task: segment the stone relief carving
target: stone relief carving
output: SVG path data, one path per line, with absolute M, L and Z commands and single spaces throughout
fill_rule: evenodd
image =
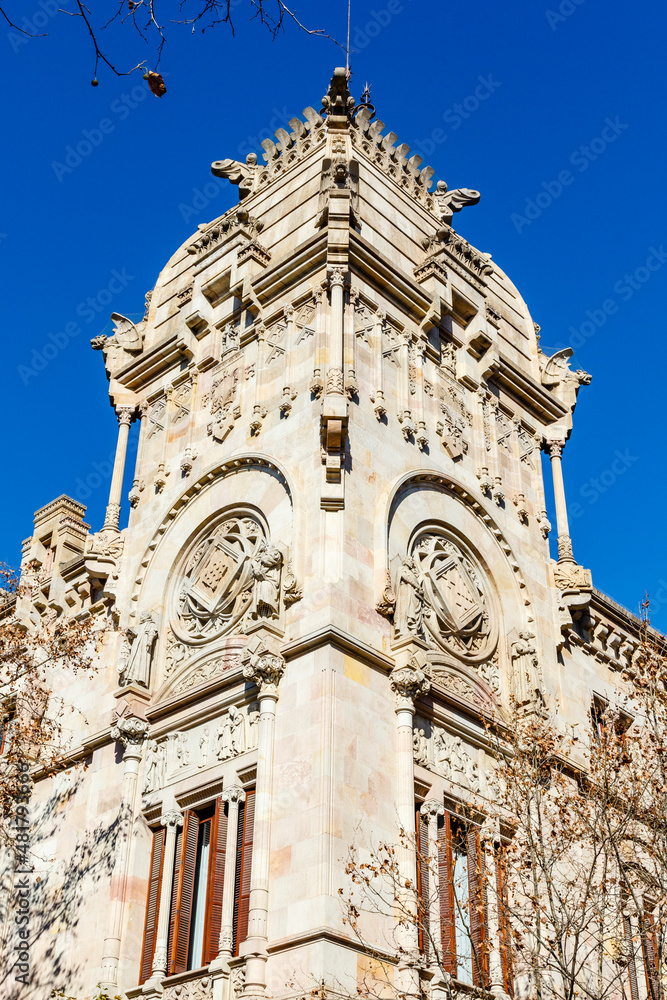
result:
M 241 415 L 240 407 L 234 404 L 237 388 L 240 378 L 240 368 L 227 371 L 213 383 L 211 391 L 204 396 L 203 405 L 210 405 L 211 420 L 207 427 L 207 431 L 217 442 L 222 443 L 233 428 L 235 422 Z
M 150 740 L 147 745 L 145 757 L 145 775 L 144 792 L 148 793 L 156 791 L 164 787 L 166 777 L 167 755 L 166 746 L 164 743 L 158 744 L 156 740 Z
M 131 645 L 127 645 L 118 662 L 119 682 L 121 686 L 134 683 L 144 687 L 149 687 L 151 667 L 155 643 L 158 633 L 158 627 L 151 613 L 143 612 L 136 630 L 128 630 L 128 636 L 131 636 Z
M 478 761 L 478 752 L 459 737 L 454 736 L 446 730 L 427 719 L 415 715 L 413 726 L 413 755 L 416 763 L 463 787 L 475 792 L 480 792 L 480 773 Z
M 222 761 L 239 755 L 257 746 L 259 713 L 256 704 L 249 707 L 247 712 L 243 712 L 234 706 L 230 707 L 229 711 L 216 731 L 216 745 L 215 752 L 217 759 Z
M 464 661 L 478 663 L 490 657 L 496 646 L 496 630 L 490 620 L 487 595 L 488 585 L 471 561 L 455 543 L 439 532 L 428 530 L 420 532 L 397 572 L 394 588 L 396 599 L 394 622 L 396 638 L 413 635 L 425 640 L 432 648 L 443 649 Z
M 181 983 L 165 988 L 163 995 L 163 1000 L 209 1000 L 213 995 L 213 981 L 208 975 Z
M 513 696 L 518 706 L 544 707 L 544 699 L 536 648 L 533 641 L 535 637 L 534 633 L 527 630 L 517 632 L 513 629 L 509 636 L 512 665 Z
M 241 625 L 244 618 L 255 621 L 262 619 L 276 620 L 280 617 L 282 604 L 296 601 L 300 595 L 293 572 L 284 573 L 282 551 L 267 540 L 259 522 L 251 516 L 229 517 L 195 545 L 185 562 L 178 585 L 175 614 L 170 626 L 177 642 L 193 645 L 199 645 L 212 640 Z M 175 659 L 182 657 L 179 647 L 170 641 L 168 648 L 168 673 L 172 671 Z

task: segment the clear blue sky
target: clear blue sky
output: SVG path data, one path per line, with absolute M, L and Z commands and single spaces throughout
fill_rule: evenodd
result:
M 457 228 L 480 250 L 491 253 L 519 287 L 541 329 L 544 350 L 575 343 L 575 365 L 593 373 L 592 385 L 582 389 L 564 464 L 575 556 L 592 569 L 594 584 L 634 611 L 646 590 L 655 600 L 654 624 L 667 630 L 667 575 L 664 515 L 666 481 L 664 412 L 667 218 L 665 175 L 665 46 L 667 14 L 663 0 L 579 0 L 460 3 L 440 0 L 352 0 L 353 91 L 357 96 L 368 79 L 380 120 L 426 158 L 450 185 L 481 189 L 481 203 L 458 217 Z M 50 18 L 55 0 L 8 0 L 6 10 L 50 33 L 21 45 L 0 25 L 4 142 L 0 255 L 4 288 L 0 313 L 3 333 L 2 397 L 5 420 L 0 558 L 17 565 L 21 540 L 31 533 L 33 511 L 63 492 L 85 499 L 92 528 L 101 527 L 116 432 L 101 358 L 87 342 L 106 327 L 110 311 L 141 315 L 144 297 L 171 253 L 198 225 L 220 215 L 236 200 L 236 189 L 211 183 L 211 160 L 245 155 L 263 136 L 320 99 L 341 53 L 332 42 L 303 35 L 291 26 L 275 42 L 247 17 L 245 0 L 235 0 L 236 36 L 223 26 L 206 33 L 172 29 L 161 63 L 169 93 L 161 100 L 147 93 L 140 73 L 119 79 L 100 66 L 98 87 L 92 88 L 93 60 L 83 24 L 61 14 Z M 299 0 L 301 21 L 344 39 L 347 0 Z M 109 37 L 116 62 L 129 67 L 152 52 L 128 30 Z M 80 144 L 85 155 L 66 155 Z

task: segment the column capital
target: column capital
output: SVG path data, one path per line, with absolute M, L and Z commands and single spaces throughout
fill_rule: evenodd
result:
M 327 271 L 327 277 L 331 288 L 338 286 L 340 287 L 344 287 L 348 279 L 348 271 L 347 267 L 339 266 L 330 266 Z
M 546 449 L 551 459 L 562 457 L 562 453 L 566 443 L 565 439 L 556 439 L 558 440 L 545 441 Z
M 239 786 L 233 785 L 222 790 L 221 797 L 222 801 L 229 803 L 231 805 L 238 805 L 246 800 L 246 792 Z
M 423 653 L 419 651 L 413 655 L 405 666 L 394 667 L 390 674 L 390 685 L 396 696 L 397 702 L 397 711 L 407 709 L 414 712 L 414 701 L 419 694 L 427 694 L 430 689 L 430 666 Z
M 425 822 L 429 822 L 431 820 L 437 820 L 440 816 L 444 816 L 445 811 L 443 803 L 435 799 L 432 799 L 424 801 L 420 807 L 420 815 Z
M 161 825 L 168 827 L 176 828 L 183 825 L 183 815 L 180 809 L 176 806 L 172 806 L 163 812 L 160 819 Z
M 480 837 L 482 842 L 494 847 L 499 845 L 501 841 L 500 824 L 498 818 L 489 816 L 483 822 L 480 829 Z
M 124 757 L 141 757 L 143 746 L 149 727 L 148 722 L 135 716 L 123 716 L 117 718 L 111 726 L 110 735 L 113 740 L 122 744 L 124 748 Z
M 254 637 L 247 646 L 242 657 L 244 678 L 255 683 L 259 690 L 261 696 L 278 698 L 278 686 L 285 669 L 285 660 L 281 655 L 273 652 L 268 648 L 263 640 L 258 637 Z
M 132 406 L 119 406 L 114 409 L 118 420 L 119 426 L 127 425 L 129 426 L 132 422 L 134 418 L 136 410 L 136 407 Z

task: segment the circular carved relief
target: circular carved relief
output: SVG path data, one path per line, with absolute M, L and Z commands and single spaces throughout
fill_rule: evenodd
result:
M 417 635 L 433 647 L 442 649 L 465 662 L 476 664 L 488 659 L 497 645 L 497 628 L 490 614 L 488 595 L 489 585 L 481 571 L 461 548 L 443 533 L 431 528 L 417 534 L 397 574 L 394 622 L 396 636 Z
M 243 617 L 277 619 L 280 611 L 280 589 L 283 557 L 281 551 L 267 542 L 264 530 L 258 520 L 249 516 L 229 517 L 197 541 L 186 557 L 178 576 L 171 626 L 178 639 L 191 645 L 199 645 L 217 638 L 239 625 Z

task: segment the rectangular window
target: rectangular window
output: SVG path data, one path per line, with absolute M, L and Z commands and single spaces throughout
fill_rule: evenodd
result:
M 445 969 L 459 981 L 470 985 L 481 986 L 486 985 L 486 917 L 483 884 L 483 859 L 480 847 L 479 827 L 465 823 L 451 813 L 445 813 L 443 824 L 439 829 L 439 868 L 440 908 L 443 960 Z
M 227 806 L 219 798 L 214 805 L 202 810 L 185 812 L 182 828 L 177 833 L 170 908 L 167 959 L 167 975 L 173 975 L 206 966 L 217 956 L 221 926 L 227 831 Z M 240 803 L 236 858 L 237 865 L 234 899 L 234 954 L 238 953 L 238 946 L 247 936 L 254 816 L 254 791 L 247 791 L 245 803 Z M 163 866 L 165 828 L 154 831 L 140 982 L 144 982 L 150 977 L 154 954 Z

